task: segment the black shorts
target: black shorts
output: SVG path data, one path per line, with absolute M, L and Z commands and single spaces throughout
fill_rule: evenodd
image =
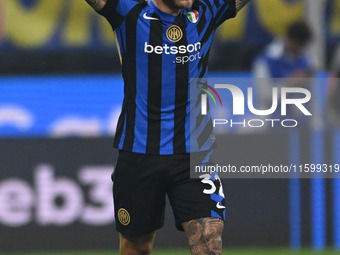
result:
M 225 201 L 221 181 L 217 175 L 204 175 L 199 179 L 191 179 L 190 176 L 190 154 L 176 155 L 149 155 L 120 151 L 114 172 L 112 178 L 114 183 L 113 187 L 116 227 L 117 231 L 128 236 L 139 236 L 153 231 L 162 227 L 164 223 L 165 201 L 165 196 L 168 195 L 174 214 L 177 229 L 183 230 L 182 223 L 195 219 L 207 217 L 214 217 L 225 220 Z M 202 162 L 203 158 L 207 158 L 207 152 L 201 153 L 192 153 L 191 157 L 196 157 L 198 161 Z

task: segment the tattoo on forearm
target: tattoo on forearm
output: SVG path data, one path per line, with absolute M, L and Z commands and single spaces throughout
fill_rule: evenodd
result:
M 222 220 L 215 218 L 201 218 L 203 219 L 192 220 L 183 224 L 183 227 L 186 233 L 188 240 L 190 248 L 191 253 L 196 255 L 197 254 L 203 254 L 220 255 L 222 251 L 222 241 L 221 237 L 224 225 L 224 223 Z
M 236 8 L 237 12 L 241 10 L 244 6 L 248 4 L 251 0 L 236 0 Z

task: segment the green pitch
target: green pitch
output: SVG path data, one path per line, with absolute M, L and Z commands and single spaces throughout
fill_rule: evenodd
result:
M 306 249 L 298 252 L 291 251 L 286 249 L 232 249 L 228 250 L 224 250 L 223 254 L 228 255 L 274 255 L 272 254 L 279 255 L 314 255 L 312 254 L 319 255 L 340 255 L 339 251 L 329 250 L 322 252 L 315 252 L 311 250 Z M 45 252 L 23 253 L 0 253 L 2 255 L 119 255 L 119 252 L 104 251 L 106 252 L 100 251 L 94 251 L 90 252 L 86 251 L 87 252 Z M 151 255 L 190 255 L 189 250 L 155 250 Z

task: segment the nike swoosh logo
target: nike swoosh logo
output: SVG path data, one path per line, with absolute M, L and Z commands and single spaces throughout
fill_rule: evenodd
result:
M 226 207 L 222 205 L 219 204 L 219 202 L 217 202 L 216 207 L 219 209 L 225 209 Z
M 160 20 L 157 18 L 151 17 L 147 16 L 147 15 L 146 11 L 143 16 L 144 19 L 151 20 Z

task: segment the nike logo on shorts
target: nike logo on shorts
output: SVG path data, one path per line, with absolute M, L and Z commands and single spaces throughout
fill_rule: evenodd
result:
M 219 209 L 225 209 L 226 207 L 222 205 L 218 202 L 217 201 L 216 207 Z

